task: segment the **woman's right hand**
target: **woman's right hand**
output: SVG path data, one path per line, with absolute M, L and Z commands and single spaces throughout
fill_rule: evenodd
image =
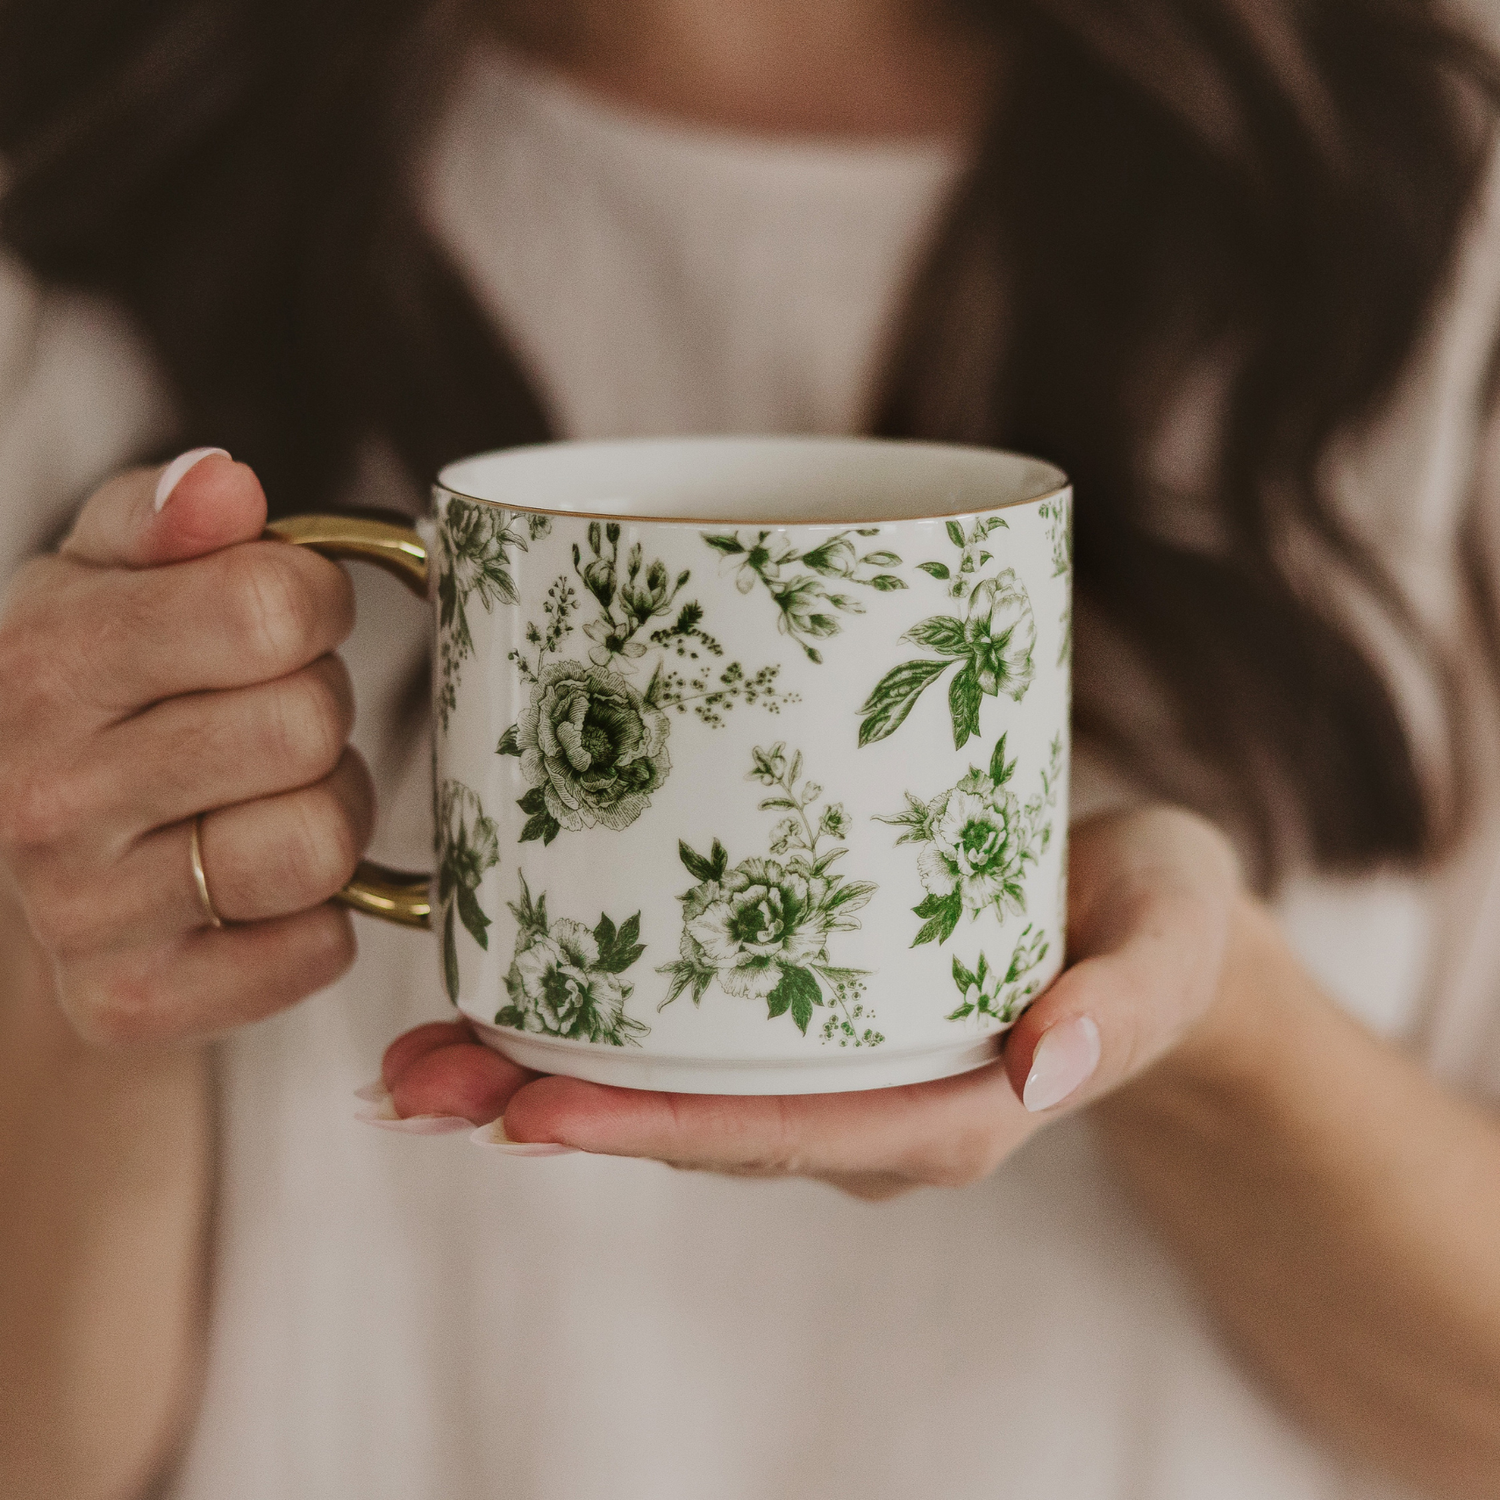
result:
M 0 867 L 16 885 L 32 933 L 53 959 L 63 1006 L 76 1029 L 90 1042 L 127 1043 L 203 1038 L 272 1013 L 328 984 L 352 963 L 355 946 L 350 914 L 328 902 L 351 875 L 372 830 L 373 794 L 367 769 L 347 743 L 354 708 L 348 674 L 334 652 L 353 627 L 353 592 L 343 569 L 308 550 L 261 538 L 267 502 L 251 469 L 213 453 L 193 464 L 157 510 L 158 470 L 131 470 L 93 494 L 57 555 L 31 562 L 16 578 L 0 618 Z M 210 926 L 195 884 L 189 853 L 192 821 L 201 813 L 201 860 L 223 928 Z

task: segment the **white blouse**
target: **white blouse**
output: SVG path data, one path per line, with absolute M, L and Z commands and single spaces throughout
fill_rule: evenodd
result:
M 870 1206 L 813 1183 L 728 1180 L 591 1155 L 518 1160 L 475 1149 L 464 1137 L 410 1138 L 357 1124 L 351 1090 L 375 1075 L 384 1043 L 405 1027 L 449 1014 L 430 937 L 362 922 L 360 959 L 348 977 L 292 1011 L 242 1031 L 218 1047 L 222 1121 L 209 1351 L 203 1405 L 170 1492 L 175 1500 L 735 1500 L 1026 1496 L 1034 1500 L 1370 1500 L 1399 1493 L 1327 1453 L 1249 1379 L 1097 1155 L 1086 1118 L 1055 1123 L 986 1182 Z M 457 89 L 431 164 L 430 214 L 484 303 L 505 327 L 566 436 L 705 431 L 853 431 L 861 424 L 891 319 L 958 165 L 941 147 L 778 142 L 683 128 L 642 117 L 515 63 L 478 57 Z M 1462 855 L 1431 880 L 1294 881 L 1281 911 L 1292 941 L 1329 990 L 1374 1027 L 1424 1048 L 1448 1076 L 1500 1086 L 1500 822 L 1488 811 Z M 99 309 L 42 297 L 12 267 L 0 271 L 0 564 L 34 547 L 85 483 L 161 435 L 168 418 L 139 349 Z M 1453 509 L 1475 480 L 1478 397 L 1500 283 L 1500 233 L 1480 218 L 1443 320 L 1388 420 L 1346 456 L 1349 502 L 1417 562 L 1435 557 L 1428 595 L 1450 594 Z M 425 643 L 423 612 L 384 579 L 360 578 L 361 625 L 349 653 L 362 708 L 357 738 L 378 769 L 384 857 L 421 865 L 430 851 L 426 748 L 397 759 L 383 733 L 402 676 Z M 1415 547 L 1401 517 L 1427 525 L 1431 543 Z

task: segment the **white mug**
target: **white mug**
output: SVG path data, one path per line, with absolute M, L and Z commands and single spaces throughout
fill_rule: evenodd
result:
M 351 516 L 300 517 L 273 525 L 273 533 L 335 555 L 376 561 L 431 597 L 437 615 L 434 660 L 436 875 L 408 876 L 364 865 L 343 898 L 361 909 L 436 931 L 445 989 L 482 1038 L 525 1067 L 638 1088 L 729 1094 L 787 1094 L 885 1087 L 953 1075 L 992 1060 L 1001 1034 L 1058 972 L 1065 947 L 1072 497 L 1064 474 L 1039 460 L 988 450 L 902 442 L 805 438 L 682 438 L 522 447 L 463 460 L 442 471 L 427 532 Z

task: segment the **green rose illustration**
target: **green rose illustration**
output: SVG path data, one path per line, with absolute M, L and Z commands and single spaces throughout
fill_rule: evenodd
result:
M 725 873 L 721 881 L 709 881 L 697 887 L 685 898 L 681 956 L 698 970 L 712 969 L 726 993 L 741 997 L 766 998 L 781 983 L 784 969 L 804 966 L 823 954 L 836 914 L 826 908 L 829 890 L 827 879 L 809 879 L 791 872 L 774 860 L 749 858 Z
M 918 870 L 926 891 L 942 898 L 958 892 L 964 910 L 972 915 L 992 905 L 1002 917 L 1010 906 L 1019 909 L 1020 891 L 1019 879 L 1025 850 L 1021 827 L 1021 811 L 1017 800 L 1005 787 L 998 787 L 982 772 L 972 771 L 952 789 L 940 794 L 926 808 L 932 843 L 919 855 Z
M 620 977 L 645 951 L 639 940 L 639 912 L 617 927 L 605 914 L 592 931 L 576 920 L 548 918 L 545 892 L 534 900 L 522 876 L 520 901 L 508 904 L 518 923 L 516 946 L 505 981 L 510 1003 L 496 1014 L 496 1023 L 529 1032 L 617 1046 L 634 1045 L 650 1028 L 624 1012 L 634 986 Z
M 954 786 L 926 802 L 908 792 L 906 810 L 878 819 L 905 829 L 896 842 L 925 845 L 918 858 L 918 873 L 927 895 L 912 911 L 925 920 L 912 946 L 931 941 L 946 942 L 965 913 L 973 919 L 988 909 L 1003 921 L 1009 913 L 1025 911 L 1024 871 L 1048 848 L 1052 834 L 1050 811 L 1055 807 L 1064 772 L 1061 736 L 1055 737 L 1040 776 L 1040 792 L 1022 805 L 1010 789 L 1016 762 L 1006 758 L 1006 735 L 1001 736 L 994 749 L 987 773 L 974 767 Z
M 1037 637 L 1032 607 L 1013 570 L 1005 570 L 997 578 L 978 583 L 969 599 L 964 634 L 981 693 L 995 697 L 1001 690 L 1018 702 L 1032 682 L 1034 674 L 1032 655 Z
M 666 746 L 669 728 L 665 712 L 649 704 L 625 678 L 605 667 L 566 661 L 543 665 L 526 709 L 500 749 L 520 756 L 522 774 L 533 789 L 518 804 L 531 815 L 520 839 L 549 841 L 563 828 L 575 831 L 600 825 L 616 831 L 634 822 L 650 803 L 650 793 L 662 784 L 671 768 Z
M 597 971 L 598 947 L 587 927 L 575 921 L 564 919 L 554 922 L 551 934 L 537 937 L 529 947 L 517 952 L 506 981 L 513 1002 L 525 1007 L 524 1029 L 562 1036 L 585 1036 L 594 1041 L 617 1024 L 631 987 L 613 974 Z
M 766 1001 L 768 1019 L 787 1014 L 805 1036 L 817 1006 L 831 1010 L 821 1036 L 842 1046 L 875 1046 L 885 1039 L 870 1024 L 874 1014 L 861 999 L 866 971 L 831 963 L 827 949 L 831 935 L 859 930 L 858 912 L 876 892 L 874 883 L 849 879 L 831 869 L 847 852 L 848 817 L 841 804 L 828 805 L 816 819 L 811 811 L 824 795 L 819 784 L 801 779 L 803 755 L 779 742 L 768 748 L 754 747 L 749 777 L 772 793 L 760 802 L 760 811 L 791 813 L 777 824 L 770 844 L 779 859 L 748 857 L 731 868 L 727 851 L 716 838 L 705 857 L 680 840 L 678 856 L 697 884 L 682 896 L 683 922 L 678 959 L 657 969 L 671 980 L 664 1007 L 690 988 L 696 1005 L 715 981 L 730 996 Z

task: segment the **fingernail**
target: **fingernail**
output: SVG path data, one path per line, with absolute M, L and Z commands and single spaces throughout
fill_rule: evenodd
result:
M 1053 1107 L 1069 1097 L 1095 1072 L 1101 1056 L 1100 1033 L 1095 1022 L 1089 1016 L 1075 1016 L 1055 1024 L 1044 1033 L 1034 1053 L 1032 1065 L 1023 1090 L 1022 1103 L 1029 1112 L 1037 1112 Z
M 506 1135 L 502 1120 L 498 1119 L 492 1123 L 478 1128 L 469 1137 L 473 1144 L 495 1151 L 517 1156 L 553 1156 L 565 1154 L 583 1154 L 576 1148 L 556 1143 L 530 1143 L 513 1141 Z
M 390 1098 L 390 1092 L 384 1083 L 383 1078 L 377 1079 L 353 1091 L 354 1097 L 368 1103 L 379 1104 Z
M 154 511 L 158 513 L 162 510 L 176 487 L 182 479 L 197 463 L 211 455 L 231 456 L 225 449 L 214 447 L 201 447 L 184 452 L 166 466 L 159 478 L 154 499 Z
M 356 1111 L 355 1120 L 380 1128 L 406 1134 L 424 1136 L 449 1134 L 473 1130 L 473 1122 L 464 1118 L 436 1115 L 398 1116 L 391 1101 L 387 1099 L 369 1109 Z

